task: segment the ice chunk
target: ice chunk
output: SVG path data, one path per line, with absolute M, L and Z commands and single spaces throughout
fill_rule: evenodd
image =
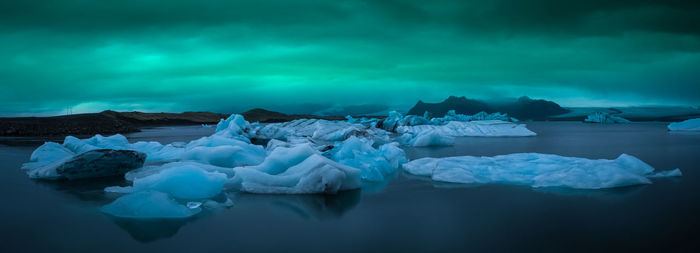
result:
M 600 159 L 596 160 L 537 153 L 520 153 L 490 157 L 479 157 L 469 156 L 438 158 L 424 158 L 415 160 L 403 165 L 405 171 L 412 174 L 430 177 L 437 181 L 456 183 L 496 183 L 526 185 L 533 187 L 560 187 L 580 189 L 594 189 L 609 188 L 651 183 L 648 178 L 659 174 L 654 174 L 654 168 L 632 156 L 624 154 L 613 160 Z M 680 174 L 680 171 L 667 173 L 668 174 Z
M 415 147 L 438 146 L 450 146 L 454 144 L 455 138 L 443 132 L 442 132 L 440 128 L 430 130 L 426 131 L 417 133 L 415 137 L 413 134 L 408 133 L 403 136 L 405 142 Z
M 672 131 L 700 131 L 700 118 L 695 118 L 697 119 L 691 119 L 680 122 L 675 122 L 671 123 L 668 125 L 668 129 Z
M 232 181 L 235 184 L 244 192 L 272 194 L 304 194 L 327 193 L 332 194 L 342 190 L 356 189 L 360 187 L 360 170 L 340 164 L 317 154 L 310 156 L 300 163 L 289 168 L 278 174 L 269 174 L 262 171 L 247 167 L 234 168 L 236 174 Z
M 25 164 L 23 168 L 27 170 L 27 174 L 32 178 L 49 179 L 79 179 L 110 176 L 122 175 L 129 171 L 143 166 L 146 156 L 144 153 L 130 150 L 120 150 L 99 149 L 89 151 L 70 157 L 61 157 L 67 153 L 63 153 L 59 156 L 53 153 L 41 158 L 37 158 L 37 160 L 46 159 L 60 159 L 55 161 L 47 163 L 36 162 Z
M 659 171 L 652 174 L 647 177 L 654 178 L 671 177 L 675 177 L 682 176 L 682 171 L 681 173 L 680 169 L 676 168 L 677 169 L 663 171 Z
M 246 121 L 242 115 L 234 114 L 224 120 L 223 118 L 219 123 L 218 122 L 215 132 L 220 133 L 227 134 L 231 136 L 238 135 L 246 135 L 250 133 L 251 129 L 251 125 Z
M 246 167 L 246 169 L 250 169 L 274 175 L 281 173 L 293 166 L 302 162 L 310 156 L 318 153 L 318 151 L 313 148 L 308 144 L 301 144 L 301 145 L 289 147 L 278 147 L 271 151 L 269 155 L 265 158 L 263 162 L 255 166 Z
M 187 202 L 186 206 L 191 209 L 199 208 L 202 204 L 202 202 L 198 202 L 195 201 L 191 202 Z
M 432 125 L 444 125 L 450 123 L 448 122 L 457 121 L 462 122 L 473 121 L 496 120 L 517 122 L 518 120 L 507 115 L 496 112 L 491 114 L 484 112 L 480 112 L 474 115 L 469 116 L 469 115 L 458 114 L 453 110 L 451 110 L 446 113 L 444 117 L 430 119 L 427 111 L 423 116 L 409 115 L 403 116 L 399 113 L 395 111 L 390 112 L 387 118 L 382 121 L 382 128 L 388 131 L 396 132 L 398 127 L 405 126 Z
M 230 146 L 232 145 L 210 147 L 204 146 L 200 146 L 188 149 L 183 153 L 182 158 L 184 160 L 196 161 L 207 164 L 224 167 L 235 167 L 259 164 L 263 161 L 266 153 L 262 146 L 248 144 L 245 146 Z
M 607 113 L 608 112 L 595 112 L 595 113 L 588 115 L 586 119 L 584 119 L 584 122 L 593 123 L 613 124 L 618 123 L 630 123 L 630 121 L 621 117 Z
M 102 207 L 101 211 L 113 216 L 124 218 L 140 218 L 144 219 L 165 218 L 186 218 L 195 215 L 201 211 L 201 207 L 189 208 L 181 204 L 167 194 L 155 191 L 144 191 L 123 196 L 111 203 Z
M 256 130 L 256 138 L 263 139 L 270 139 L 289 140 L 290 137 L 309 137 L 315 140 L 328 141 L 341 141 L 353 136 L 361 136 L 376 139 L 381 139 L 388 140 L 388 133 L 383 130 L 357 123 L 351 123 L 347 121 L 333 121 L 317 119 L 301 119 L 288 122 L 267 124 Z
M 210 172 L 191 164 L 182 164 L 179 166 L 175 166 L 141 178 L 135 178 L 131 187 L 107 187 L 105 191 L 126 193 L 131 192 L 149 191 L 153 190 L 170 194 L 174 197 L 180 199 L 204 199 L 213 197 L 219 194 L 227 181 L 226 174 L 215 172 Z
M 405 154 L 397 145 L 397 143 L 389 144 L 385 144 L 376 149 L 372 147 L 373 141 L 367 139 L 363 139 L 353 136 L 342 142 L 336 143 L 335 147 L 329 151 L 332 159 L 342 164 L 361 169 L 361 178 L 370 181 L 384 181 L 389 174 L 394 174 L 400 165 L 406 161 Z
M 483 121 L 473 121 L 467 122 L 451 121 L 445 125 L 429 125 L 407 126 L 401 126 L 396 129 L 397 132 L 403 134 L 408 133 L 414 136 L 419 136 L 426 133 L 438 130 L 440 135 L 443 135 L 456 137 L 463 136 L 532 136 L 536 135 L 535 133 L 526 128 L 525 124 L 518 124 L 497 120 L 487 120 Z

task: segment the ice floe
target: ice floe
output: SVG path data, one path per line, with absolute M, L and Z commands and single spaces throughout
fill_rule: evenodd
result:
M 586 119 L 584 119 L 584 122 L 593 123 L 611 124 L 630 123 L 630 121 L 621 117 L 607 113 L 608 112 L 595 112 L 595 113 L 588 115 Z
M 288 168 L 282 172 L 277 174 L 269 174 L 255 168 L 243 167 L 235 168 L 235 175 L 232 180 L 239 189 L 244 192 L 271 194 L 300 194 L 335 193 L 342 190 L 358 189 L 360 186 L 360 170 L 355 168 L 340 164 L 318 154 L 312 154 L 299 163 Z
M 412 174 L 429 177 L 436 181 L 455 183 L 464 183 L 485 184 L 492 183 L 526 185 L 533 187 L 557 187 L 581 189 L 595 189 L 610 188 L 651 183 L 649 177 L 677 176 L 681 175 L 680 169 L 676 169 L 669 171 L 655 172 L 653 168 L 635 157 L 625 154 L 620 155 L 617 159 L 610 160 L 604 159 L 591 159 L 561 156 L 549 154 L 527 153 L 514 154 L 486 157 L 465 156 L 441 158 L 423 158 L 412 161 L 403 165 L 405 171 Z
M 133 179 L 132 186 L 122 187 L 109 187 L 104 190 L 110 192 L 129 193 L 152 190 L 166 193 L 178 199 L 204 199 L 211 198 L 221 193 L 223 187 L 227 181 L 227 177 L 224 173 L 208 171 L 191 163 L 189 164 L 181 164 L 181 166 L 172 166 L 168 169 L 160 170 L 156 173 L 149 175 Z
M 667 126 L 669 130 L 674 131 L 700 131 L 700 118 L 695 118 L 697 119 L 691 119 L 680 122 L 675 122 L 671 123 Z
M 372 140 L 360 138 L 353 136 L 344 141 L 337 143 L 334 148 L 328 151 L 332 159 L 338 162 L 361 170 L 361 178 L 370 181 L 384 181 L 390 175 L 395 174 L 400 165 L 407 161 L 404 151 L 398 147 L 398 143 L 394 143 L 384 144 L 375 149 Z

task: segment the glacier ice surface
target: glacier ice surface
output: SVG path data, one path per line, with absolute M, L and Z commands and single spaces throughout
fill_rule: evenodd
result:
M 665 171 L 654 173 L 654 168 L 635 157 L 625 154 L 620 155 L 617 159 L 610 160 L 604 159 L 591 159 L 534 153 L 519 153 L 489 157 L 464 156 L 441 158 L 423 158 L 411 161 L 402 166 L 405 171 L 412 174 L 429 177 L 436 181 L 455 183 L 472 183 L 481 184 L 494 183 L 524 185 L 535 187 L 557 187 L 581 189 L 593 189 L 610 188 L 651 183 L 648 177 L 676 176 L 680 175 L 680 170 Z

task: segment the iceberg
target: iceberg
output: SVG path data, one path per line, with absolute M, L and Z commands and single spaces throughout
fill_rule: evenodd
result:
M 464 156 L 441 158 L 423 158 L 411 161 L 403 165 L 404 170 L 411 174 L 430 177 L 432 180 L 451 183 L 480 184 L 496 183 L 505 184 L 525 185 L 533 187 L 557 187 L 579 189 L 598 189 L 619 187 L 651 183 L 649 177 L 678 176 L 682 175 L 679 169 L 654 173 L 654 168 L 633 156 L 622 154 L 615 160 L 568 157 L 548 154 L 530 153 L 519 153 L 489 157 Z
M 666 127 L 671 131 L 700 131 L 700 118 L 695 118 L 697 119 L 691 119 L 680 122 L 675 122 L 671 123 Z
M 202 211 L 200 207 L 190 208 L 180 203 L 165 193 L 154 191 L 143 191 L 120 197 L 113 202 L 102 207 L 101 211 L 113 216 L 123 218 L 138 218 L 143 219 L 166 218 L 188 218 Z
M 128 150 L 122 150 L 100 149 L 92 150 L 71 156 L 72 152 L 65 150 L 62 146 L 55 144 L 49 144 L 37 150 L 38 155 L 29 163 L 24 164 L 22 169 L 27 170 L 27 174 L 32 178 L 54 179 L 69 179 L 69 180 L 123 175 L 127 172 L 134 169 L 139 168 L 144 164 L 146 158 L 146 154 L 140 152 Z M 47 152 L 47 156 L 40 156 L 43 152 Z
M 396 173 L 400 165 L 407 161 L 406 156 L 404 151 L 398 147 L 398 143 L 395 142 L 381 145 L 376 150 L 373 146 L 372 140 L 352 136 L 346 140 L 338 143 L 328 152 L 333 160 L 342 164 L 361 169 L 361 178 L 365 180 L 378 182 L 383 181 L 389 176 Z
M 404 143 L 408 144 L 414 147 L 441 146 L 450 146 L 454 144 L 455 138 L 452 136 L 443 132 L 441 128 L 435 128 L 437 129 L 428 130 L 416 133 L 406 133 L 400 137 Z
M 338 191 L 356 189 L 360 188 L 360 170 L 355 168 L 340 164 L 322 156 L 317 154 L 313 154 L 297 164 L 288 168 L 282 172 L 277 174 L 270 174 L 256 168 L 244 167 L 235 168 L 235 177 L 231 180 L 240 190 L 244 192 L 268 194 L 315 194 L 319 193 L 334 194 Z
M 621 117 L 607 113 L 608 112 L 595 112 L 595 113 L 588 115 L 586 119 L 584 119 L 584 122 L 591 123 L 614 124 L 623 123 L 630 123 L 630 121 Z
M 145 191 L 156 191 L 166 193 L 178 199 L 206 199 L 214 197 L 220 194 L 227 181 L 227 177 L 224 173 L 207 171 L 193 164 L 183 164 L 179 166 L 171 166 L 171 168 L 163 170 L 153 174 L 133 179 L 132 186 L 124 187 L 107 187 L 105 191 L 110 192 L 129 193 Z
M 428 111 L 423 116 L 411 115 L 402 116 L 404 115 L 395 111 L 390 112 L 388 116 L 382 121 L 381 128 L 387 131 L 396 132 L 398 127 L 405 126 L 430 125 L 444 125 L 454 121 L 462 122 L 494 120 L 510 122 L 517 122 L 518 120 L 507 115 L 498 112 L 490 114 L 482 111 L 474 115 L 469 115 L 457 114 L 454 110 L 450 110 L 443 117 L 437 118 L 430 118 Z
M 255 132 L 255 138 L 262 139 L 276 139 L 286 141 L 291 137 L 308 137 L 315 140 L 326 141 L 342 141 L 352 136 L 369 137 L 377 139 L 388 139 L 388 133 L 380 129 L 358 123 L 352 123 L 348 121 L 333 121 L 318 119 L 299 119 L 288 122 L 267 124 L 256 129 Z
M 465 122 L 459 121 L 451 121 L 444 125 L 429 125 L 403 126 L 397 127 L 396 132 L 402 134 L 410 134 L 414 136 L 419 136 L 428 132 L 437 131 L 439 135 L 456 137 L 469 136 L 485 136 L 489 137 L 500 136 L 535 136 L 535 133 L 526 128 L 526 125 L 498 120 L 484 120 L 482 121 L 469 121 Z

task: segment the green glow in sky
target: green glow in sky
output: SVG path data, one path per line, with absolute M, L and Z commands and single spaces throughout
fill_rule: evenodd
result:
M 700 1 L 474 1 L 204 1 L 11 1 L 0 1 L 0 115 L 61 113 L 68 106 L 79 112 L 106 109 L 156 111 L 194 111 L 238 112 L 255 107 L 275 108 L 306 103 L 343 105 L 380 104 L 405 110 L 417 101 L 439 101 L 450 95 L 484 98 L 528 96 L 553 100 L 565 106 L 685 105 L 698 106 L 700 102 Z

